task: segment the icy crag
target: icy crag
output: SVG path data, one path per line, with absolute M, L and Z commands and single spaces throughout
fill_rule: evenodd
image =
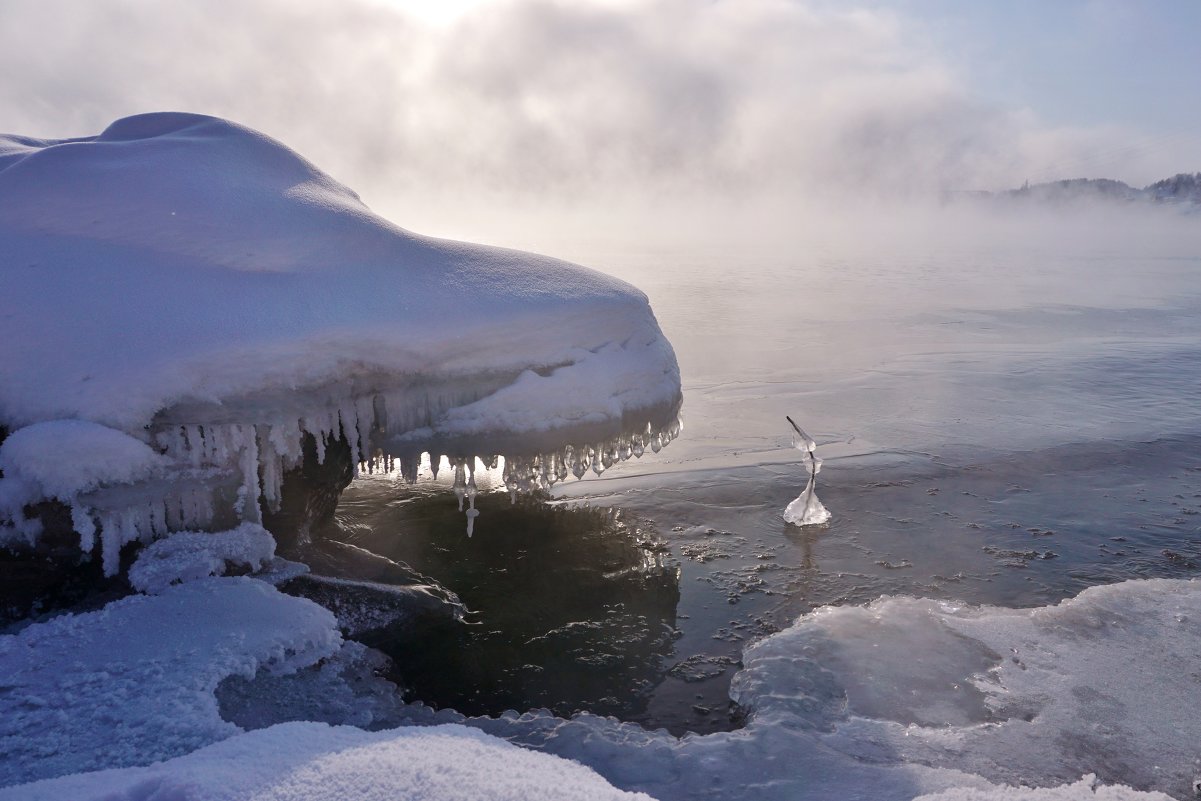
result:
M 543 486 L 661 446 L 674 435 L 681 390 L 676 359 L 642 293 L 616 279 L 550 258 L 414 235 L 372 214 L 355 194 L 276 141 L 223 119 L 161 112 L 119 120 L 97 136 L 62 141 L 0 135 L 0 272 L 7 300 L 0 320 L 0 425 L 12 432 L 0 449 L 0 543 L 32 545 L 39 537 L 41 521 L 25 517 L 26 507 L 50 498 L 68 506 L 85 553 L 98 541 L 106 574 L 118 571 L 120 547 L 182 529 L 207 529 L 262 522 L 260 503 L 278 508 L 283 474 L 301 465 L 305 436 L 314 437 L 319 463 L 330 441 L 349 442 L 355 464 L 374 469 L 396 467 L 411 481 L 422 453 L 448 456 L 463 475 L 458 488 L 470 501 L 475 460 L 505 458 L 511 490 Z

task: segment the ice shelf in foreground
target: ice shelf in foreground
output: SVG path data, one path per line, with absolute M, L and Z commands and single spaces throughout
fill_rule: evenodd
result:
M 333 618 L 304 600 L 281 595 L 255 579 L 207 579 L 113 604 L 100 612 L 33 624 L 18 635 L 0 636 L 0 661 L 11 667 L 0 697 L 0 785 L 43 778 L 47 781 L 0 789 L 0 801 L 94 797 L 218 799 L 232 797 L 325 799 L 346 783 L 376 776 L 389 791 L 413 786 L 412 755 L 426 753 L 429 767 L 472 786 L 479 774 L 456 760 L 471 753 L 500 792 L 525 786 L 523 757 L 490 739 L 472 740 L 456 728 L 427 728 L 423 724 L 465 723 L 494 736 L 582 763 L 614 786 L 668 801 L 748 799 L 790 801 L 867 798 L 879 801 L 1157 801 L 1190 798 L 1201 757 L 1201 716 L 1196 715 L 1197 664 L 1201 664 L 1201 581 L 1145 580 L 1093 588 L 1055 606 L 1014 610 L 891 596 L 865 606 L 826 607 L 801 617 L 793 626 L 748 648 L 732 691 L 749 716 L 744 730 L 680 738 L 585 713 L 567 721 L 542 712 L 469 720 L 451 710 L 373 706 L 338 684 L 339 667 L 356 661 L 347 645 L 319 671 L 270 676 L 272 703 L 258 705 L 263 727 L 296 710 L 366 717 L 374 725 L 422 724 L 373 734 L 312 723 L 276 726 L 245 734 L 216 717 L 215 683 L 230 673 L 246 676 L 270 654 L 281 654 L 289 667 L 309 664 L 336 647 Z M 182 614 L 217 617 L 193 638 L 173 622 Z M 567 767 L 543 755 L 530 768 L 550 783 Z M 224 742 L 186 756 L 194 748 L 223 738 Z M 290 625 L 297 630 L 272 634 L 273 627 Z M 66 773 L 127 766 L 72 776 Z
M 278 506 L 282 472 L 301 463 L 303 436 L 313 434 L 321 459 L 328 439 L 347 438 L 356 463 L 394 465 L 412 479 L 421 454 L 445 455 L 469 474 L 477 457 L 505 456 L 511 489 L 540 487 L 660 447 L 674 436 L 681 391 L 676 359 L 641 291 L 608 276 L 552 258 L 414 235 L 374 215 L 354 193 L 275 140 L 219 118 L 159 112 L 118 120 L 97 136 L 55 141 L 0 135 L 0 424 L 15 438 L 37 423 L 53 426 L 29 435 L 21 452 L 5 443 L 3 457 L 16 473 L 74 455 L 60 450 L 63 421 L 78 421 L 142 442 L 164 457 L 156 469 L 164 486 L 113 493 L 87 486 L 51 495 L 73 506 L 82 527 L 121 528 L 120 542 L 161 536 L 162 531 L 209 526 L 214 509 L 233 504 L 242 520 L 259 523 L 259 501 Z M 0 542 L 37 538 L 37 525 L 23 518 L 23 506 L 36 500 L 34 481 L 0 488 Z M 137 485 L 135 478 L 118 472 L 110 483 Z

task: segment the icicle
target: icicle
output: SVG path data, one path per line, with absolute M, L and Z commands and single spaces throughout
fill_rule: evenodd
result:
M 360 465 L 364 458 L 362 437 L 360 433 L 358 416 L 356 406 L 352 403 L 339 410 L 342 432 L 351 449 L 351 460 L 353 475 L 357 478 L 360 472 Z
M 319 429 L 314 432 L 310 432 L 313 436 L 316 444 L 317 460 L 319 465 L 323 465 L 325 460 L 326 450 L 325 434 L 323 430 Z
M 616 459 L 616 448 L 610 444 L 606 444 L 601 450 L 602 450 L 601 462 L 604 469 L 610 468 L 614 463 Z
M 80 550 L 85 554 L 89 554 L 95 546 L 96 525 L 90 513 L 84 508 L 74 503 L 71 508 L 72 525 L 74 530 L 80 534 Z
M 433 478 L 436 480 L 441 466 L 442 455 L 440 454 L 430 452 L 430 467 Z
M 632 438 L 631 443 L 631 452 L 634 457 L 639 459 L 644 455 L 645 451 L 644 440 L 643 436 L 639 434 L 635 434 Z
M 184 528 L 182 520 L 181 501 L 179 497 L 172 492 L 164 498 L 164 515 L 167 527 L 171 530 L 181 530 Z
M 470 497 L 469 507 L 466 511 L 467 525 L 466 531 L 468 539 L 472 537 L 475 519 L 479 516 L 479 511 L 475 507 L 475 499 L 474 494 Z
M 421 452 L 408 452 L 400 455 L 397 459 L 402 480 L 409 484 L 414 484 L 417 480 L 420 468 Z
M 465 496 L 473 506 L 474 500 L 478 493 L 475 477 L 475 459 L 473 458 L 468 461 L 468 478 L 465 489 Z
M 372 399 L 373 421 L 373 429 L 378 433 L 385 434 L 388 429 L 387 405 L 385 397 L 379 394 L 375 394 Z
M 460 458 L 454 459 L 454 476 L 453 489 L 458 501 L 458 505 L 459 511 L 463 511 L 463 504 L 466 493 L 466 485 L 464 469 L 464 461 Z
M 199 427 L 195 426 L 186 426 L 184 429 L 185 447 L 185 451 L 193 467 L 200 467 L 204 462 L 204 450 Z
M 150 523 L 155 535 L 160 537 L 165 535 L 169 532 L 166 523 L 165 507 L 164 502 L 160 501 L 151 502 L 150 513 Z
M 242 475 L 242 484 L 238 492 L 238 499 L 235 508 L 244 521 L 261 524 L 261 511 L 259 505 L 261 490 L 258 472 L 258 447 L 254 427 L 235 426 L 236 433 L 240 435 L 242 448 L 239 463 Z
M 120 535 L 117 520 L 114 515 L 105 515 L 101 520 L 101 548 L 102 568 L 104 576 L 112 576 L 117 574 L 119 570 L 120 542 Z

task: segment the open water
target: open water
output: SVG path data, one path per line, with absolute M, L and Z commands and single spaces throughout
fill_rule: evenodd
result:
M 404 489 L 388 478 L 366 478 L 350 488 L 338 514 L 341 538 L 401 561 L 459 595 L 469 612 L 464 622 L 437 632 L 378 637 L 371 643 L 390 653 L 408 697 L 478 715 L 545 707 L 562 716 L 585 709 L 677 733 L 735 728 L 740 721 L 726 694 L 744 647 L 820 605 L 863 603 L 888 593 L 1011 606 L 1042 606 L 1098 584 L 1139 577 L 1201 575 L 1201 257 L 1189 252 L 1041 247 L 909 250 L 910 255 L 794 256 L 727 253 L 619 252 L 582 260 L 643 288 L 677 353 L 684 381 L 683 435 L 663 451 L 554 488 L 550 502 L 511 505 L 506 493 L 481 496 L 474 537 L 468 540 L 452 495 L 424 486 Z M 833 518 L 818 528 L 788 525 L 780 515 L 808 477 L 784 415 L 790 415 L 815 438 L 825 462 L 816 490 Z

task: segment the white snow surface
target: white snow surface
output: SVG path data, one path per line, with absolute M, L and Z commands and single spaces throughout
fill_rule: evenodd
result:
M 129 571 L 129 581 L 135 589 L 148 594 L 161 594 L 171 585 L 224 574 L 229 564 L 243 566 L 256 571 L 262 568 L 274 558 L 276 544 L 273 536 L 258 524 L 244 523 L 234 529 L 220 532 L 177 532 L 152 543 L 141 551 Z
M 650 801 L 647 795 L 619 791 L 583 765 L 522 749 L 473 729 L 452 725 L 371 733 L 348 727 L 332 727 L 318 723 L 286 723 L 234 737 L 181 758 L 154 765 L 68 777 L 0 791 L 3 801 L 109 801 L 336 801 L 480 801 Z
M 134 433 L 167 409 L 187 409 L 192 422 L 268 423 L 319 409 L 336 411 L 346 400 L 449 382 L 450 392 L 424 398 L 432 423 L 454 429 L 439 417 L 446 409 L 475 402 L 530 370 L 558 372 L 546 392 L 523 394 L 523 408 L 477 409 L 463 421 L 471 430 L 570 425 L 579 414 L 575 382 L 582 393 L 606 400 L 587 411 L 612 419 L 640 407 L 675 403 L 679 396 L 678 366 L 642 293 L 619 280 L 556 259 L 415 235 L 373 214 L 354 193 L 278 142 L 228 121 L 194 114 L 154 113 L 118 120 L 97 136 L 57 141 L 0 135 L 0 271 L 5 289 L 0 305 L 0 423 L 15 428 L 58 418 L 88 420 Z M 600 375 L 588 364 L 598 359 L 607 363 Z
M 221 679 L 235 675 L 252 678 L 259 669 L 287 674 L 336 653 L 342 641 L 333 615 L 310 601 L 281 594 L 268 584 L 248 578 L 211 578 L 171 587 L 158 596 L 129 596 L 94 612 L 63 615 L 0 638 L 0 786 L 67 774 L 149 763 L 179 756 L 237 733 L 239 728 L 221 719 L 214 691 Z
M 35 484 L 43 497 L 55 498 L 69 502 L 77 496 L 105 484 L 133 483 L 161 475 L 168 461 L 144 442 L 118 430 L 83 420 L 56 420 L 31 425 L 14 432 L 0 444 L 0 469 L 7 478 L 16 478 Z

